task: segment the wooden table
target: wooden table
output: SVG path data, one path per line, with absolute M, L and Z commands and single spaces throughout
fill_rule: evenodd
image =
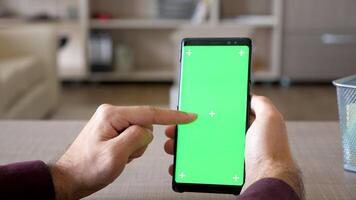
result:
M 306 189 L 307 199 L 356 199 L 356 174 L 343 171 L 342 152 L 338 123 L 334 122 L 288 122 L 287 124 L 289 137 L 293 153 L 303 172 Z M 86 199 L 166 199 L 235 199 L 230 195 L 202 194 L 188 193 L 180 194 L 172 192 L 171 187 L 171 178 L 168 174 L 167 170 L 172 158 L 164 153 L 163 146 L 165 139 L 162 126 L 155 126 L 155 139 L 148 149 L 144 157 L 129 164 L 122 175 L 112 184 L 108 187 Z M 59 157 L 79 132 L 85 122 L 81 121 L 74 122 L 70 121 L 4 121 L 0 123 L 0 164 L 8 163 L 17 161 L 39 159 L 46 161 L 50 161 Z

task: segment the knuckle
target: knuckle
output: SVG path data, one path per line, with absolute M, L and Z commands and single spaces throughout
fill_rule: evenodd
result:
M 260 100 L 261 101 L 265 103 L 271 103 L 271 101 L 268 97 L 264 96 L 258 96 L 258 97 Z
M 141 127 L 137 125 L 132 125 L 130 128 L 131 132 L 130 135 L 131 133 L 133 137 L 138 139 L 144 136 L 145 134 L 145 130 Z
M 96 111 L 99 115 L 100 118 L 105 120 L 109 118 L 112 112 L 113 108 L 113 106 L 109 104 L 101 104 L 97 109 L 97 111 Z
M 277 111 L 278 115 L 278 118 L 282 121 L 284 121 L 284 116 L 281 112 Z
M 147 110 L 148 113 L 150 113 L 150 115 L 153 121 L 156 121 L 157 117 L 158 110 L 157 107 L 151 106 L 144 106 L 144 109 Z
M 147 140 L 151 140 L 153 139 L 153 135 L 150 131 L 145 128 L 142 127 L 138 125 L 133 125 L 129 128 L 131 129 L 131 133 L 130 134 L 134 135 L 132 136 L 138 139 L 136 140 L 142 140 L 146 141 Z
M 136 125 L 132 125 L 131 128 L 131 132 L 136 133 L 134 134 L 139 134 L 143 132 L 143 128 L 139 127 L 141 126 Z
M 153 106 L 143 106 L 144 108 L 145 109 L 149 111 L 150 112 L 154 113 L 157 109 Z
M 105 112 L 111 109 L 112 109 L 113 106 L 109 104 L 103 104 L 99 105 L 100 106 L 96 109 L 100 112 Z
M 280 114 L 280 112 L 276 110 L 272 110 L 271 112 L 270 110 L 269 116 L 271 119 L 280 121 L 284 121 L 284 117 L 283 116 L 281 112 Z
M 258 96 L 259 100 L 265 104 L 267 104 L 270 106 L 265 106 L 266 110 L 265 112 L 271 116 L 278 118 L 283 118 L 283 116 L 273 104 L 271 100 L 267 97 L 263 96 Z

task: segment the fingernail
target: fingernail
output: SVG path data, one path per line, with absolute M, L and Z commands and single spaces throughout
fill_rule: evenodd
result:
M 147 129 L 146 140 L 145 141 L 146 143 L 144 144 L 149 144 L 153 139 L 153 135 L 152 131 Z
M 190 118 L 195 119 L 197 118 L 197 114 L 193 113 L 187 113 Z

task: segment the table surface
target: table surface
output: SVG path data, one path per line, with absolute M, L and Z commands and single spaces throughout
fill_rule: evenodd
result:
M 303 173 L 307 199 L 356 199 L 356 174 L 344 171 L 343 169 L 342 152 L 338 122 L 288 122 L 287 125 L 289 138 L 293 154 Z M 171 191 L 171 178 L 168 174 L 167 169 L 173 158 L 164 153 L 163 146 L 165 139 L 162 126 L 155 126 L 155 138 L 145 154 L 142 158 L 134 161 L 127 166 L 123 173 L 116 181 L 106 188 L 86 199 L 166 199 L 234 199 L 233 195 L 186 193 L 181 194 Z M 86 122 L 80 121 L 2 121 L 0 124 L 0 165 L 17 161 L 40 159 L 48 162 L 54 160 L 60 156 L 79 132 Z

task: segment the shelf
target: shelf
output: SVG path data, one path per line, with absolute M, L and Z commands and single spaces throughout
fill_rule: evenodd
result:
M 3 26 L 5 27 L 12 26 L 26 25 L 33 24 L 51 24 L 61 28 L 62 27 L 80 27 L 81 24 L 80 24 L 79 20 L 70 20 L 66 19 L 52 20 L 44 21 L 46 20 L 40 21 L 30 21 L 26 19 L 22 18 L 0 18 L 0 27 Z
M 190 20 L 172 19 L 121 19 L 99 20 L 91 20 L 90 27 L 96 29 L 174 29 L 182 27 L 198 27 L 196 28 L 210 26 L 223 27 L 234 27 L 242 25 L 257 27 L 269 27 L 277 25 L 277 21 L 276 17 L 268 15 L 264 16 L 265 15 L 246 15 L 248 16 L 243 16 L 232 19 L 225 19 L 221 20 L 221 23 L 216 24 L 212 24 L 207 22 L 200 24 L 191 24 Z
M 197 29 L 202 28 L 213 28 L 217 29 L 226 28 L 234 28 L 243 26 L 246 27 L 246 26 L 253 29 L 253 28 L 264 27 L 273 27 L 279 24 L 276 17 L 268 15 L 245 15 L 247 16 L 243 16 L 232 19 L 222 19 L 220 22 L 216 23 L 211 23 L 207 22 L 200 24 L 193 24 L 185 23 L 187 24 L 183 24 L 178 28 L 193 28 Z
M 12 25 L 23 24 L 27 21 L 26 20 L 21 18 L 0 18 L 0 24 Z
M 173 29 L 177 28 L 182 25 L 191 23 L 190 22 L 190 20 L 170 19 L 112 19 L 108 20 L 91 20 L 90 24 L 91 28 L 100 29 Z
M 69 26 L 80 27 L 81 24 L 80 24 L 79 20 L 71 20 L 65 19 L 67 20 L 59 20 L 57 23 L 57 25 L 62 26 Z
M 267 15 L 266 16 L 262 15 L 248 15 L 244 16 L 241 16 L 234 19 L 224 19 L 221 21 L 221 25 L 224 26 L 231 26 L 244 25 L 258 27 L 269 27 L 274 26 L 278 24 L 277 18 L 273 16 Z
M 123 73 L 117 72 L 93 72 L 88 76 L 88 80 L 91 81 L 114 82 L 116 81 L 121 82 L 172 82 L 174 78 L 174 74 L 173 71 L 153 70 L 151 71 L 142 71 L 122 72 Z

